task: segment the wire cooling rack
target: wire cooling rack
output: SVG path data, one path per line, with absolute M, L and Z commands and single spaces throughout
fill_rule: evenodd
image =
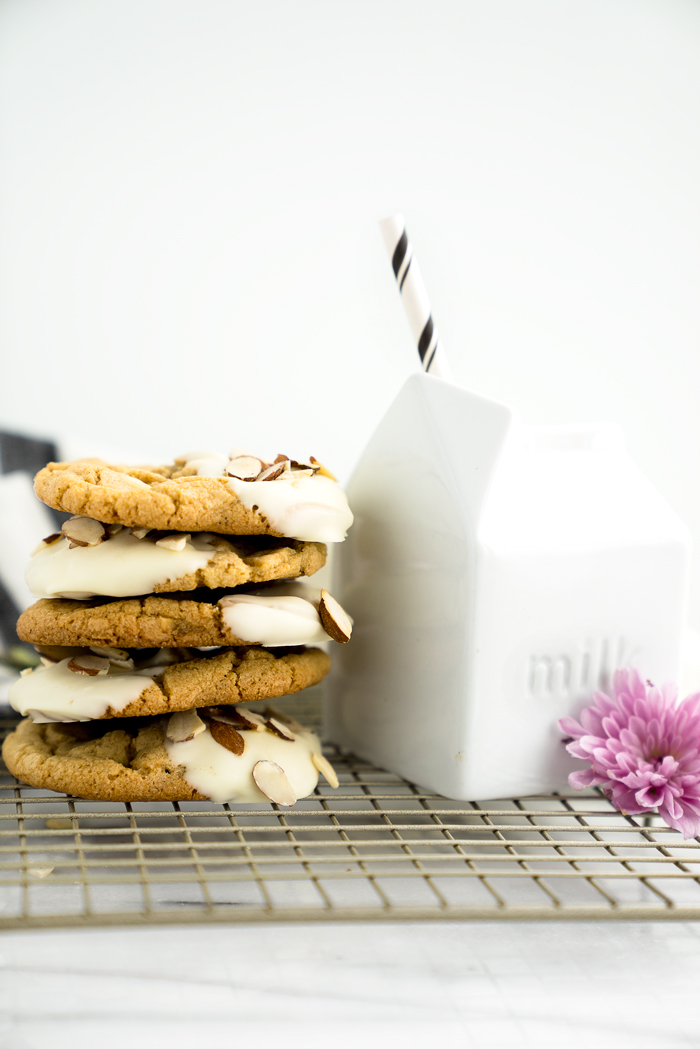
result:
M 22 786 L 2 768 L 0 772 L 0 928 L 171 923 L 421 919 L 472 920 L 700 919 L 700 841 L 686 841 L 655 818 L 644 822 L 615 811 L 600 794 L 550 795 L 487 803 L 457 803 L 434 794 L 352 756 L 325 749 L 340 776 L 338 791 L 321 784 L 314 796 L 286 809 L 271 804 L 220 805 L 209 802 L 131 804 L 92 802 Z M 317 690 L 274 704 L 309 724 L 318 723 L 320 707 Z M 2 721 L 3 735 L 15 722 Z

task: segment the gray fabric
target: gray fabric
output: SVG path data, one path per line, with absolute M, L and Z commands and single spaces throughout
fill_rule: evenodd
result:
M 50 461 L 55 460 L 58 456 L 57 448 L 54 442 L 38 438 L 34 438 L 10 432 L 0 432 L 0 464 L 2 473 L 8 473 L 17 470 L 25 470 L 33 475 Z
M 7 474 L 16 471 L 24 471 L 32 477 L 50 461 L 58 459 L 58 450 L 56 444 L 52 441 L 10 432 L 0 431 L 0 473 Z M 15 646 L 30 648 L 18 639 L 15 626 L 20 610 L 2 578 L 0 578 L 0 645 L 5 652 Z M 58 528 L 70 515 L 50 510 Z M 22 521 L 17 521 L 17 526 L 22 528 Z

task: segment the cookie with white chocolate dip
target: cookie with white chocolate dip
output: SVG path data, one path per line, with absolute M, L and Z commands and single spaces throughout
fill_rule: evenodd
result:
M 39 498 L 53 508 L 106 523 L 186 533 L 207 531 L 235 535 L 264 534 L 325 543 L 342 542 L 353 519 L 345 495 L 335 479 L 313 456 L 305 463 L 279 454 L 273 463 L 239 451 L 228 456 L 202 451 L 179 457 L 174 463 L 156 467 L 111 465 L 95 458 L 66 463 L 50 463 L 35 477 L 35 490 Z
M 233 706 L 178 713 L 168 717 L 92 722 L 85 724 L 38 724 L 27 718 L 6 738 L 2 754 L 9 771 L 30 786 L 64 792 L 86 799 L 118 802 L 208 800 L 216 802 L 273 803 L 286 807 L 315 791 L 320 772 L 332 787 L 339 786 L 334 770 L 321 751 L 317 736 L 283 714 L 271 711 L 256 713 Z
M 190 649 L 130 650 L 109 648 L 69 649 L 40 646 L 43 665 L 24 671 L 11 687 L 8 696 L 11 707 L 21 714 L 30 716 L 35 723 L 83 721 L 147 716 L 224 703 L 254 702 L 295 693 L 320 682 L 329 670 L 330 658 L 318 648 L 270 649 L 260 647 L 219 649 L 206 653 Z
M 34 550 L 25 574 L 27 584 L 34 595 L 41 598 L 60 597 L 85 600 L 97 595 L 115 597 L 193 590 L 200 587 L 222 588 L 314 575 L 326 562 L 326 547 L 321 543 L 263 536 L 227 537 L 210 533 L 177 533 L 110 525 L 85 517 L 74 517 L 63 524 L 62 531 L 48 536 Z
M 350 641 L 352 620 L 327 591 L 294 581 L 245 590 L 201 590 L 176 594 L 161 594 L 115 600 L 101 598 L 84 601 L 61 599 L 43 599 L 27 609 L 18 620 L 17 629 L 20 639 L 39 645 L 68 646 L 109 646 L 123 648 L 199 647 L 261 645 L 270 648 L 316 644 L 331 639 L 341 643 Z

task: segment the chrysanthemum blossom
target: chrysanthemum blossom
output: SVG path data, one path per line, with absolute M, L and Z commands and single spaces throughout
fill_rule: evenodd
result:
M 581 713 L 579 722 L 569 717 L 559 720 L 559 728 L 573 739 L 567 746 L 568 753 L 587 762 L 590 768 L 569 774 L 569 785 L 575 789 L 598 785 L 617 808 L 632 814 L 648 813 L 655 809 L 667 824 L 689 838 L 700 832 L 700 693 L 693 694 L 677 705 L 678 687 L 670 683 L 660 688 L 644 683 L 635 670 L 618 670 L 613 679 L 614 700 L 602 692 L 594 693 L 594 702 Z

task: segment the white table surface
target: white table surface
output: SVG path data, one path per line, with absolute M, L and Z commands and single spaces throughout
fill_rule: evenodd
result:
M 0 937 L 0 1049 L 73 1049 L 155 1045 L 212 1047 L 241 1045 L 241 1038 L 253 1037 L 257 1046 L 442 1045 L 515 1048 L 552 1046 L 645 1049 L 700 1045 L 700 924 L 649 923 L 599 924 L 409 923 L 135 928 L 9 933 Z

